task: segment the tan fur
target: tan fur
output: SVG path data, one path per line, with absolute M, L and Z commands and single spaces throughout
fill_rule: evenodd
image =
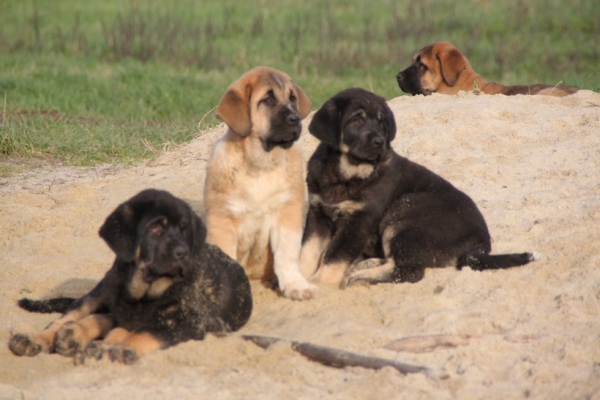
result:
M 105 353 L 111 361 L 117 361 L 126 364 L 131 364 L 137 361 L 139 358 L 157 350 L 164 348 L 166 344 L 152 334 L 147 332 L 133 333 L 121 327 L 117 327 L 108 333 L 102 342 L 94 342 L 89 346 L 85 348 L 85 356 L 81 353 L 77 354 L 75 358 L 76 364 L 85 362 L 89 358 L 93 358 L 100 359 Z
M 325 264 L 321 265 L 314 275 L 311 278 L 312 281 L 317 282 L 324 285 L 335 287 L 340 287 L 340 285 L 344 280 L 347 271 L 351 263 L 341 261 L 339 262 Z
M 134 299 L 138 300 L 145 296 L 152 299 L 159 298 L 173 283 L 173 279 L 169 277 L 162 277 L 150 283 L 146 282 L 144 279 L 144 273 L 147 266 L 139 257 L 139 248 L 136 253 L 136 268 L 130 282 L 129 282 L 127 287 L 130 296 Z
M 110 332 L 103 341 L 103 344 L 116 348 L 121 347 L 128 348 L 134 350 L 138 357 L 141 357 L 157 350 L 161 349 L 165 344 L 151 334 L 146 332 L 136 333 L 132 333 L 125 329 L 120 327 L 117 327 Z
M 134 350 L 139 357 L 146 355 L 163 347 L 163 342 L 162 342 L 150 333 L 144 332 L 139 333 L 135 333 L 130 336 L 121 344 Z
M 299 263 L 305 198 L 305 188 L 303 172 L 304 164 L 301 151 L 295 142 L 290 148 L 275 147 L 269 151 L 264 150 L 261 141 L 271 130 L 271 109 L 260 103 L 271 90 L 279 105 L 295 108 L 302 120 L 310 111 L 310 101 L 301 89 L 285 73 L 265 67 L 258 67 L 246 73 L 230 86 L 220 101 L 216 111 L 217 117 L 223 120 L 229 128 L 225 135 L 215 144 L 207 168 L 207 176 L 204 190 L 205 218 L 208 231 L 207 242 L 216 245 L 242 265 L 250 279 L 269 281 L 276 276 L 284 296 L 297 300 L 312 298 L 318 294 L 318 289 L 307 281 L 301 272 Z M 297 96 L 297 105 L 290 101 L 290 92 Z
M 131 334 L 129 331 L 121 327 L 116 327 L 115 329 L 111 330 L 109 334 L 104 338 L 103 343 L 107 345 L 113 345 L 123 343 Z
M 340 160 L 340 172 L 345 179 L 348 180 L 355 178 L 365 179 L 370 176 L 374 169 L 373 165 L 364 163 L 357 165 L 353 165 L 349 162 L 346 154 L 343 154 Z
M 313 276 L 319 267 L 324 252 L 329 242 L 329 238 L 322 238 L 315 235 L 307 240 L 303 245 L 301 251 L 301 269 L 304 276 Z
M 77 321 L 71 321 L 63 325 L 56 335 L 56 340 L 55 351 L 65 356 L 72 356 L 76 350 L 84 349 L 91 341 L 107 334 L 114 326 L 114 321 L 109 315 L 103 314 L 92 314 Z M 72 345 L 71 341 L 75 341 L 77 346 Z
M 390 258 L 385 260 L 379 259 L 368 259 L 360 262 L 353 267 L 351 273 L 346 278 L 342 286 L 343 287 L 347 286 L 357 280 L 364 279 L 376 279 L 391 274 L 395 267 L 395 262 L 393 258 Z
M 51 323 L 42 331 L 34 334 L 22 335 L 24 340 L 31 342 L 24 347 L 31 348 L 36 346 L 40 346 L 38 352 L 49 352 L 55 349 L 58 332 L 65 326 L 75 321 L 78 321 L 88 316 L 97 309 L 98 305 L 92 298 L 88 302 L 84 302 L 79 308 L 70 311 Z
M 579 90 L 575 87 L 541 84 L 517 86 L 505 86 L 498 83 L 488 81 L 474 71 L 466 57 L 453 45 L 447 42 L 436 42 L 420 50 L 413 58 L 413 64 L 420 62 L 427 67 L 420 77 L 421 86 L 426 93 L 456 94 L 460 91 L 479 91 L 486 94 L 497 94 L 514 95 L 518 94 L 533 95 L 547 95 L 559 97 L 573 94 Z

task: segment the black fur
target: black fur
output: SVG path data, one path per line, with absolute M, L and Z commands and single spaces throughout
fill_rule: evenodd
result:
M 431 94 L 431 92 L 423 90 L 420 79 L 423 74 L 423 65 L 418 63 L 412 63 L 411 65 L 402 71 L 397 74 L 396 78 L 399 86 L 402 91 L 414 95 L 420 94 L 427 95 Z
M 535 259 L 531 253 L 491 256 L 490 236 L 484 219 L 474 202 L 465 194 L 431 171 L 395 153 L 391 146 L 396 130 L 393 114 L 384 99 L 362 89 L 349 89 L 339 93 L 325 103 L 314 116 L 309 128 L 310 133 L 322 141 L 308 163 L 307 184 L 311 201 L 303 241 L 304 245 L 312 238 L 328 241 L 319 266 L 342 262 L 350 264 L 345 283 L 363 280 L 373 282 L 417 282 L 423 278 L 425 267 L 443 267 L 452 264 L 459 268 L 465 266 L 480 270 L 505 268 L 525 264 Z M 380 266 L 393 259 L 394 266 L 385 272 L 364 276 L 365 270 Z M 349 166 L 367 168 L 368 174 L 349 174 L 340 172 Z M 347 204 L 360 204 L 358 208 L 350 209 Z
M 115 252 L 117 256 L 112 268 L 88 296 L 100 296 L 116 319 L 117 325 L 132 331 L 147 331 L 172 344 L 191 339 L 202 339 L 205 332 L 238 330 L 248 319 L 251 312 L 251 295 L 248 281 L 242 268 L 217 248 L 205 243 L 206 231 L 204 224 L 186 203 L 166 192 L 150 189 L 140 193 L 118 207 L 108 218 L 100 230 L 100 235 Z M 163 276 L 173 277 L 174 282 L 163 295 L 155 299 L 144 297 L 140 299 L 131 298 L 127 288 L 133 273 L 139 267 L 133 259 L 136 248 L 140 254 L 140 258 L 147 266 L 144 279 L 151 281 Z M 153 228 L 162 230 L 157 238 L 152 232 Z
M 37 300 L 25 298 L 19 300 L 18 305 L 23 309 L 31 312 L 44 313 L 53 313 L 57 312 L 61 313 L 65 313 L 69 308 L 77 299 L 75 298 L 62 297 L 60 298 L 56 298 L 44 300 Z

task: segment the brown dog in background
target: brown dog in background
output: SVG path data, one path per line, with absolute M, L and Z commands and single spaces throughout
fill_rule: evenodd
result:
M 205 214 L 208 233 L 207 242 L 216 245 L 242 265 L 250 279 L 272 281 L 275 277 L 283 296 L 295 300 L 306 300 L 317 296 L 320 290 L 303 276 L 300 267 L 300 257 L 306 190 L 304 182 L 304 162 L 300 148 L 296 144 L 302 130 L 301 121 L 311 111 L 311 103 L 303 90 L 284 73 L 267 67 L 258 67 L 247 72 L 231 85 L 221 99 L 216 110 L 216 116 L 228 125 L 227 133 L 216 142 L 207 165 L 207 174 L 204 191 Z
M 570 95 L 578 91 L 577 87 L 541 84 L 514 86 L 505 86 L 498 83 L 489 82 L 476 73 L 465 56 L 453 45 L 447 42 L 436 42 L 421 49 L 413 58 L 413 62 L 409 67 L 397 74 L 396 78 L 401 89 L 407 93 L 429 95 L 433 93 L 450 94 L 455 94 L 461 91 L 479 91 L 486 94 L 494 94 L 515 95 L 519 94 L 530 95 L 547 95 L 559 97 Z

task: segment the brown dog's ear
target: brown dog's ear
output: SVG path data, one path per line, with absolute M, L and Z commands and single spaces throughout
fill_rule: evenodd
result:
M 456 84 L 462 71 L 466 68 L 466 62 L 464 57 L 457 49 L 454 48 L 446 50 L 442 50 L 435 55 L 440 64 L 440 69 L 444 82 L 451 87 Z
M 323 143 L 332 148 L 339 149 L 341 136 L 341 117 L 344 106 L 337 95 L 330 99 L 315 113 L 311 122 L 308 128 L 310 133 Z
M 295 90 L 298 101 L 298 111 L 302 120 L 310 113 L 312 105 L 308 97 L 305 93 L 297 84 L 293 83 L 294 90 Z
M 250 132 L 251 127 L 250 110 L 250 104 L 251 89 L 250 85 L 241 85 L 236 81 L 227 90 L 220 100 L 216 110 L 216 116 L 226 124 L 237 134 L 241 136 L 247 136 Z

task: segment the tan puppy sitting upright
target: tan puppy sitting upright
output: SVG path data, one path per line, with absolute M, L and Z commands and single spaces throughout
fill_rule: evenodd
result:
M 280 289 L 285 297 L 295 300 L 307 300 L 319 295 L 319 289 L 303 276 L 299 264 L 303 226 L 305 195 L 305 188 L 303 172 L 304 164 L 301 151 L 295 144 L 302 130 L 301 121 L 311 111 L 311 102 L 301 88 L 284 73 L 267 67 L 258 67 L 247 72 L 229 87 L 217 106 L 216 115 L 229 126 L 226 134 L 215 144 L 208 164 L 204 194 L 208 242 L 216 245 L 242 265 L 250 279 L 269 281 L 276 277 Z
M 498 83 L 489 82 L 475 72 L 466 57 L 453 45 L 447 42 L 436 42 L 421 49 L 413 58 L 413 62 L 409 67 L 397 74 L 396 78 L 401 89 L 407 93 L 429 95 L 433 93 L 450 94 L 455 94 L 461 91 L 479 91 L 486 94 L 494 94 L 515 95 L 519 94 L 530 95 L 548 95 L 560 97 L 569 95 L 578 91 L 577 87 L 541 84 L 514 86 L 505 86 Z

